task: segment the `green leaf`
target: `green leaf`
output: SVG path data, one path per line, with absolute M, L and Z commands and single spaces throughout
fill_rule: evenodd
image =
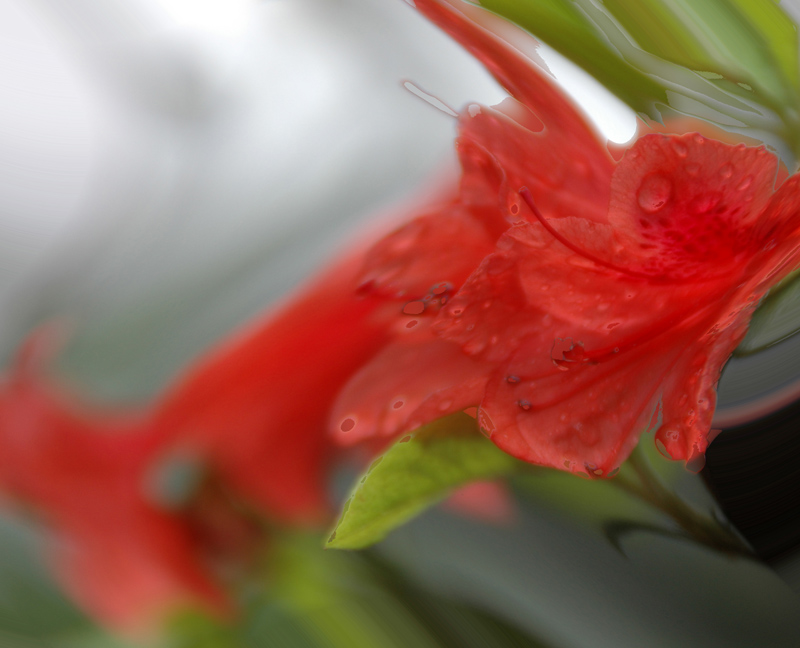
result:
M 769 293 L 753 316 L 747 335 L 735 352 L 735 356 L 745 356 L 756 353 L 793 335 L 800 331 L 800 272 L 795 272 L 786 279 Z
M 763 140 L 773 134 L 773 145 L 790 149 L 796 157 L 800 152 L 800 76 L 798 72 L 798 42 L 796 26 L 773 0 L 607 0 L 601 4 L 588 0 L 481 0 L 480 5 L 518 24 L 579 65 L 639 113 L 661 122 L 663 107 L 710 121 L 730 130 L 747 133 Z
M 381 457 L 375 460 L 365 475 L 360 479 L 344 506 L 342 515 L 326 546 L 341 549 L 359 549 L 373 544 L 384 538 L 387 533 L 445 497 L 455 488 L 475 480 L 488 479 L 511 473 L 520 464 L 517 460 L 499 450 L 479 433 L 475 420 L 463 413 L 441 419 L 420 429 L 396 443 Z

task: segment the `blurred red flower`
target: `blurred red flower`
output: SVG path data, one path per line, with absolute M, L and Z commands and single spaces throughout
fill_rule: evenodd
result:
M 155 505 L 146 495 L 145 478 L 154 440 L 144 419 L 135 413 L 91 414 L 80 409 L 64 393 L 47 384 L 40 373 L 41 353 L 47 345 L 47 332 L 38 332 L 27 341 L 0 392 L 0 488 L 7 499 L 31 512 L 48 529 L 53 566 L 76 601 L 103 621 L 116 626 L 138 629 L 170 606 L 200 601 L 220 610 L 224 606 L 222 593 L 202 568 L 189 530 L 181 521 Z
M 332 422 L 337 440 L 346 444 L 383 435 L 394 436 L 434 419 L 478 404 L 479 426 L 502 449 L 526 462 L 607 477 L 624 461 L 648 425 L 657 426 L 656 443 L 673 459 L 701 459 L 707 446 L 721 368 L 746 332 L 749 319 L 765 292 L 800 262 L 800 179 L 792 176 L 773 194 L 779 160 L 762 147 L 732 146 L 694 134 L 672 135 L 648 134 L 638 139 L 617 162 L 568 100 L 528 59 L 446 1 L 417 0 L 416 7 L 475 54 L 514 97 L 494 108 L 470 105 L 459 118 L 458 155 L 464 173 L 450 200 L 432 207 L 375 245 L 368 255 L 361 292 L 399 301 L 395 338 L 348 382 L 334 408 Z
M 41 371 L 51 345 L 47 329 L 30 337 L 0 391 L 0 490 L 8 500 L 34 513 L 49 531 L 55 568 L 72 596 L 93 615 L 111 625 L 136 630 L 146 627 L 182 605 L 199 604 L 222 613 L 228 609 L 224 576 L 233 567 L 245 567 L 249 556 L 266 542 L 268 525 L 301 526 L 329 523 L 325 477 L 334 452 L 326 430 L 326 418 L 341 384 L 386 341 L 386 319 L 374 316 L 381 300 L 357 297 L 352 289 L 363 253 L 341 263 L 297 298 L 199 359 L 153 408 L 139 412 L 97 413 L 78 406 L 76 400 L 48 383 Z
M 126 624 L 184 601 L 202 601 L 221 610 L 225 604 L 214 560 L 246 547 L 250 532 L 244 508 L 274 523 L 294 525 L 319 522 L 326 516 L 325 472 L 334 455 L 333 443 L 383 442 L 438 417 L 475 407 L 481 428 L 501 449 L 528 462 L 599 476 L 612 475 L 650 424 L 658 427 L 656 439 L 675 460 L 700 457 L 706 450 L 720 369 L 743 336 L 760 298 L 800 262 L 800 178 L 792 176 L 773 192 L 779 161 L 762 147 L 731 146 L 696 134 L 642 136 L 617 161 L 555 85 L 521 54 L 445 1 L 416 0 L 417 8 L 473 52 L 514 97 L 494 108 L 469 106 L 460 117 L 457 146 L 463 176 L 447 197 L 365 251 L 360 247 L 280 307 L 204 355 L 154 406 L 142 413 L 104 416 L 82 412 L 35 373 L 25 353 L 0 393 L 0 487 L 11 499 L 32 508 L 51 526 L 58 541 L 57 564 L 69 588 L 87 608 L 111 623 Z M 207 479 L 182 502 L 171 502 L 158 487 L 157 472 L 184 457 L 196 463 Z

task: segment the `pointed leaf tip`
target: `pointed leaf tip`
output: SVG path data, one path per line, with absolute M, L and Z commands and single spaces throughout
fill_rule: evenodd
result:
M 494 478 L 513 472 L 521 462 L 499 450 L 478 431 L 475 420 L 462 412 L 436 421 L 399 440 L 384 455 L 373 462 L 365 474 L 358 479 L 350 497 L 345 504 L 340 518 L 325 544 L 326 548 L 347 549 L 364 548 L 380 541 L 391 531 L 443 499 L 454 489 L 473 481 Z

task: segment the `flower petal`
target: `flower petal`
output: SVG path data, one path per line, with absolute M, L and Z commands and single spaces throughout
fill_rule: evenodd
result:
M 508 100 L 496 108 L 470 106 L 461 118 L 459 146 L 463 147 L 467 141 L 488 151 L 506 176 L 505 185 L 512 194 L 507 198 L 510 220 L 519 219 L 521 200 L 517 193 L 521 187 L 528 186 L 541 211 L 548 217 L 577 216 L 599 222 L 605 222 L 613 164 L 609 154 L 596 139 L 586 141 L 576 140 L 574 134 L 560 131 L 550 126 L 543 128 L 540 123 L 531 124 L 532 116 L 524 106 Z
M 339 443 L 350 444 L 376 436 L 394 436 L 455 412 L 477 405 L 481 398 L 490 368 L 462 353 L 457 345 L 437 339 L 429 331 L 406 339 L 401 338 L 391 344 L 353 377 L 343 389 L 332 411 L 331 428 Z
M 240 497 L 260 508 L 263 513 L 293 523 L 319 521 L 326 510 L 325 468 L 332 452 L 326 433 L 327 414 L 341 385 L 385 343 L 390 334 L 387 317 L 397 318 L 394 309 L 382 312 L 383 299 L 356 296 L 357 277 L 364 260 L 360 250 L 326 272 L 289 303 L 232 338 L 198 361 L 165 399 L 155 414 L 155 426 L 161 431 L 163 447 L 177 446 L 204 458 L 214 475 L 235 490 Z
M 774 185 L 778 163 L 777 158 L 761 147 L 732 146 L 704 138 L 697 133 L 680 136 L 648 135 L 640 138 L 621 160 L 612 178 L 609 220 L 616 233 L 615 264 L 652 276 L 681 280 L 720 277 L 762 247 L 753 237 L 756 221 L 770 198 Z
M 467 208 L 454 201 L 425 212 L 378 242 L 367 253 L 360 282 L 362 294 L 375 294 L 409 300 L 418 300 L 430 294 L 438 298 L 460 286 L 483 257 L 492 252 L 494 240 L 482 221 L 483 210 Z
M 415 0 L 415 5 L 419 11 L 463 46 L 480 61 L 497 80 L 505 88 L 522 104 L 530 108 L 548 129 L 559 134 L 560 143 L 579 143 L 588 149 L 597 147 L 589 153 L 581 154 L 581 160 L 586 155 L 593 157 L 601 153 L 607 155 L 598 141 L 594 130 L 582 115 L 554 82 L 548 79 L 543 71 L 518 50 L 479 24 L 489 14 L 483 9 L 472 7 L 468 3 L 443 0 Z M 465 12 L 471 12 L 468 18 Z
M 189 531 L 179 519 L 167 515 L 147 500 L 144 485 L 145 468 L 152 441 L 151 430 L 141 416 L 123 413 L 89 416 L 45 383 L 32 364 L 43 340 L 31 337 L 20 361 L 0 391 L 0 486 L 11 500 L 36 513 L 52 532 L 50 539 L 56 571 L 67 589 L 84 608 L 108 624 L 137 630 L 154 622 L 156 617 L 179 605 L 198 602 L 218 611 L 227 606 L 223 594 L 212 582 L 193 546 Z

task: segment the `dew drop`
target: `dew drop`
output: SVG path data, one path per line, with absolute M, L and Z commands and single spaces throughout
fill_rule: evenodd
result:
M 408 435 L 406 436 L 400 440 L 400 443 L 407 443 L 412 440 L 412 436 L 410 435 Z
M 682 158 L 686 157 L 688 151 L 686 146 L 680 141 L 674 141 L 673 147 L 678 156 Z
M 397 400 L 397 401 L 393 403 L 392 407 L 397 410 L 403 407 L 405 403 L 401 400 Z
M 656 439 L 655 443 L 658 450 L 660 454 L 669 459 L 672 459 L 671 455 L 670 455 L 662 441 L 660 439 Z
M 530 401 L 528 400 L 519 400 L 518 402 L 518 406 L 522 409 L 526 411 L 530 410 L 532 406 Z
M 406 328 L 410 328 L 409 329 L 414 327 L 418 324 L 418 320 L 410 320 L 410 321 L 406 323 Z
M 452 290 L 452 285 L 447 282 L 442 282 L 435 285 L 431 288 L 430 292 L 434 295 L 441 295 L 451 290 Z
M 752 176 L 746 176 L 739 184 L 736 188 L 740 191 L 743 191 L 747 189 L 752 184 L 752 180 L 753 180 Z
M 518 384 L 520 381 L 520 377 L 515 375 L 510 375 L 506 377 L 506 381 L 510 384 Z
M 468 342 L 462 347 L 464 352 L 470 355 L 475 355 L 479 354 L 485 350 L 486 344 L 484 340 L 478 339 L 473 339 Z
M 355 427 L 356 423 L 354 419 L 350 418 L 347 418 L 342 421 L 340 425 L 340 429 L 344 432 L 351 431 Z
M 425 304 L 421 301 L 413 301 L 407 303 L 403 308 L 402 313 L 409 315 L 419 315 L 423 313 L 425 309 Z
M 705 138 L 701 135 L 698 133 L 693 134 L 693 138 L 696 144 L 701 145 L 705 142 Z
M 453 404 L 453 400 L 446 400 L 444 401 L 443 401 L 439 404 L 438 409 L 443 412 L 447 411 L 451 408 Z
M 726 179 L 730 178 L 733 173 L 733 168 L 731 164 L 726 164 L 721 167 L 719 172 L 722 177 Z
M 480 407 L 477 412 L 477 419 L 480 431 L 485 436 L 490 439 L 496 430 L 496 426 L 490 416 Z
M 720 202 L 720 196 L 713 193 L 708 193 L 695 197 L 689 206 L 689 211 L 696 215 L 701 215 L 708 212 Z
M 663 208 L 671 196 L 672 188 L 672 183 L 667 177 L 657 174 L 653 174 L 645 178 L 642 182 L 637 193 L 637 198 L 639 206 L 646 212 L 653 213 Z

